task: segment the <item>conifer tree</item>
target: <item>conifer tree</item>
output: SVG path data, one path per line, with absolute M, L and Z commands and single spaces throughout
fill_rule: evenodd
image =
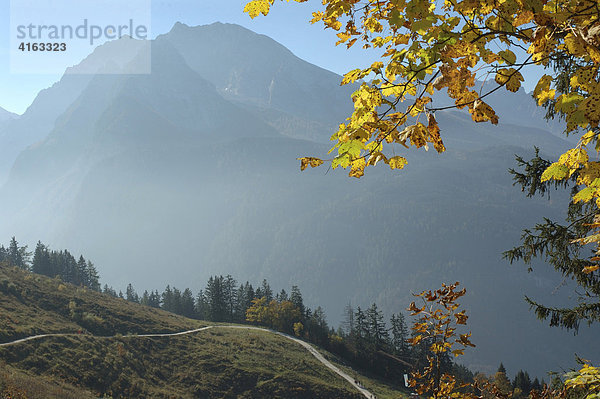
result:
M 198 318 L 202 320 L 208 320 L 209 318 L 208 303 L 204 293 L 201 289 L 197 295 L 195 305 L 195 311 Z
M 95 291 L 100 291 L 99 275 L 98 274 L 97 270 L 92 262 L 88 260 L 86 264 L 86 267 L 85 272 L 87 276 L 88 286 L 91 289 Z
M 75 284 L 78 285 L 82 285 L 89 288 L 90 282 L 88 278 L 87 263 L 85 259 L 80 254 L 80 258 L 77 262 L 76 273 L 76 280 Z
M 223 290 L 224 300 L 226 307 L 226 321 L 234 321 L 234 315 L 236 311 L 237 297 L 237 283 L 235 279 L 231 275 L 227 275 L 223 281 Z
M 288 295 L 284 288 L 276 295 L 276 299 L 279 303 L 280 302 L 288 301 Z
M 373 303 L 366 313 L 366 318 L 368 334 L 370 342 L 374 345 L 376 350 L 384 348 L 385 345 L 389 337 L 382 312 L 378 310 L 377 305 Z
M 235 320 L 239 322 L 242 322 L 246 320 L 246 312 L 252 305 L 252 301 L 255 297 L 255 293 L 252 286 L 248 281 L 244 284 L 240 285 L 237 295 L 237 305 L 235 314 L 236 314 Z
M 144 305 L 145 306 L 149 306 L 150 299 L 150 296 L 147 290 L 144 290 L 144 291 L 140 299 L 140 304 Z
M 187 287 L 183 292 L 181 296 L 181 314 L 186 317 L 191 318 L 195 318 L 197 317 L 195 309 L 194 297 L 192 291 Z
M 172 289 L 171 289 L 170 285 L 167 285 L 165 289 L 161 295 L 162 301 L 162 308 L 167 311 L 171 311 L 172 312 L 174 308 L 173 293 Z
M 303 298 L 300 290 L 298 286 L 295 285 L 291 287 L 290 300 L 294 305 L 294 306 L 298 308 L 302 314 L 306 314 L 306 310 L 303 302 Z
M 520 370 L 516 375 L 514 379 L 512 384 L 513 388 L 519 388 L 523 395 L 529 395 L 532 388 L 532 383 L 530 377 L 528 373 L 522 370 Z
M 22 269 L 27 270 L 29 269 L 29 264 L 30 254 L 27 250 L 27 246 L 19 246 L 14 236 L 13 236 L 10 242 L 9 246 L 7 250 L 8 259 L 9 263 Z
M 391 321 L 390 319 L 391 325 L 392 341 L 391 341 L 393 350 L 395 354 L 404 356 L 408 355 L 409 347 L 407 341 L 409 337 L 408 329 L 405 323 L 405 316 L 401 313 L 396 314 L 392 314 Z
M 126 300 L 132 302 L 139 303 L 139 297 L 132 285 L 130 282 L 127 286 L 126 291 Z
M 271 288 L 266 279 L 263 279 L 263 281 L 261 287 L 261 294 L 267 299 L 267 303 L 274 299 L 273 292 Z
M 504 394 L 508 394 L 512 393 L 512 386 L 506 374 L 506 370 L 501 362 L 499 369 L 494 376 L 494 385 Z
M 156 308 L 160 308 L 161 306 L 161 297 L 158 291 L 159 290 L 155 290 L 150 293 L 149 300 L 149 306 Z
M 34 254 L 32 266 L 32 271 L 35 273 L 48 276 L 53 277 L 48 248 L 38 240 Z
M 204 292 L 208 306 L 208 319 L 212 321 L 216 321 L 220 322 L 228 320 L 228 307 L 225 296 L 224 280 L 223 276 L 217 276 L 213 277 L 211 276 L 208 281 L 206 288 Z

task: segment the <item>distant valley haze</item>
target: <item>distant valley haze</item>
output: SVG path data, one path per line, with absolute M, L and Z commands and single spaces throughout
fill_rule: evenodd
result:
M 575 365 L 575 354 L 599 360 L 598 329 L 582 326 L 578 336 L 538 321 L 523 299 L 525 295 L 550 304 L 569 304 L 575 294 L 571 285 L 544 263 L 535 263 L 530 274 L 522 264 L 509 265 L 500 254 L 518 244 L 521 231 L 546 217 L 562 218 L 565 194 L 529 199 L 513 184 L 507 169 L 515 167 L 514 154 L 530 157 L 536 144 L 545 156 L 554 157 L 570 146 L 560 135 L 560 122 L 548 122 L 524 89 L 513 95 L 494 94 L 489 101 L 500 117 L 500 125 L 474 124 L 467 113 L 452 111 L 436 113 L 448 151 L 440 155 L 412 149 L 406 153 L 409 163 L 401 172 L 372 167 L 361 180 L 347 178 L 347 172 L 323 167 L 300 172 L 298 156 L 324 156 L 332 145 L 328 138 L 352 111 L 351 86 L 340 86 L 341 76 L 300 59 L 277 41 L 237 25 L 218 23 L 193 27 L 180 23 L 151 42 L 151 52 L 127 38 L 103 44 L 51 87 L 41 91 L 22 116 L 0 110 L 0 234 L 6 242 L 12 235 L 33 249 L 38 239 L 54 249 L 66 248 L 95 262 L 103 283 L 122 289 L 131 282 L 137 290 L 163 289 L 168 284 L 198 292 L 211 274 L 231 274 L 242 282 L 259 283 L 264 277 L 277 289 L 300 286 L 308 306 L 323 305 L 331 325 L 337 325 L 347 302 L 365 308 L 375 301 L 389 315 L 405 310 L 416 292 L 459 281 L 468 290 L 464 301 L 476 349 L 466 351 L 465 362 L 473 371 L 493 372 L 502 361 L 512 376 L 521 368 L 541 378 L 550 370 L 561 371 Z M 145 61 L 151 62 L 151 75 L 101 74 L 108 66 L 126 71 Z M 76 74 L 77 69 L 96 73 Z

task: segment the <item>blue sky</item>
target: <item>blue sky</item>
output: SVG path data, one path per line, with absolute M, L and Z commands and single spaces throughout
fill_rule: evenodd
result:
M 299 57 L 326 69 L 342 74 L 355 67 L 371 65 L 373 53 L 367 53 L 358 47 L 348 50 L 343 46 L 335 47 L 334 44 L 337 39 L 331 30 L 324 30 L 321 24 L 310 25 L 311 11 L 320 8 L 321 0 L 311 0 L 305 3 L 285 3 L 277 2 L 268 17 L 262 16 L 252 20 L 243 11 L 245 0 L 151 0 L 151 25 L 152 37 L 168 32 L 178 20 L 191 26 L 209 24 L 217 21 L 235 23 L 271 37 L 284 45 Z M 23 113 L 33 100 L 39 91 L 50 86 L 60 79 L 61 74 L 10 74 L 9 58 L 10 36 L 10 16 L 11 4 L 10 0 L 0 0 L 0 24 L 6 28 L 0 31 L 0 106 L 12 112 Z M 66 7 L 60 11 L 66 18 L 81 19 L 85 16 L 75 14 L 74 7 Z M 103 0 L 61 0 L 66 4 L 99 3 Z M 11 0 L 17 3 L 21 3 L 34 0 Z M 77 63 L 80 59 L 74 59 L 73 64 Z
M 168 32 L 177 21 L 193 26 L 208 24 L 218 21 L 238 24 L 257 32 L 270 36 L 287 47 L 298 56 L 312 63 L 341 74 L 355 66 L 368 64 L 369 58 L 359 50 L 347 50 L 343 47 L 334 47 L 336 38 L 333 32 L 324 30 L 321 24 L 310 25 L 311 12 L 321 4 L 319 0 L 306 3 L 277 3 L 269 16 L 252 19 L 242 12 L 245 2 L 238 0 L 153 0 L 151 12 L 152 18 L 152 37 Z M 0 33 L 0 106 L 12 112 L 23 113 L 33 100 L 39 91 L 50 86 L 60 79 L 60 74 L 22 74 L 10 73 L 9 58 L 10 34 L 10 0 L 1 0 L 0 22 L 5 28 Z M 79 15 L 67 15 L 71 10 L 64 10 L 65 15 L 78 19 L 84 17 Z M 78 3 L 91 0 L 71 0 Z

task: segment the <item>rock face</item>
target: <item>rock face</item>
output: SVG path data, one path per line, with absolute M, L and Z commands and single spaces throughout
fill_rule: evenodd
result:
M 441 282 L 461 281 L 468 291 L 466 302 L 476 349 L 466 360 L 477 370 L 493 371 L 501 361 L 510 368 L 522 368 L 541 377 L 546 370 L 569 367 L 575 352 L 591 358 L 599 356 L 599 346 L 590 344 L 594 331 L 584 329 L 576 339 L 568 333 L 546 328 L 528 311 L 523 295 L 562 304 L 571 292 L 566 286 L 554 293 L 560 278 L 540 263 L 530 275 L 519 265 L 510 266 L 501 260 L 501 252 L 518 243 L 520 232 L 545 216 L 559 217 L 563 209 L 560 194 L 546 199 L 527 199 L 512 184 L 506 169 L 514 166 L 514 154 L 530 155 L 534 143 L 553 156 L 569 144 L 551 133 L 539 115 L 528 111 L 531 98 L 523 91 L 512 96 L 517 108 L 500 126 L 474 125 L 464 113 L 437 113 L 449 151 L 440 156 L 411 150 L 408 167 L 400 173 L 376 168 L 359 181 L 322 168 L 299 173 L 298 156 L 327 154 L 329 136 L 352 109 L 351 88 L 339 86 L 340 77 L 303 61 L 275 41 L 235 25 L 220 24 L 190 28 L 180 23 L 152 43 L 151 54 L 137 54 L 123 60 L 119 41 L 106 44 L 75 68 L 101 68 L 108 61 L 125 66 L 151 56 L 151 75 L 67 75 L 40 95 L 22 117 L 8 121 L 0 131 L 0 177 L 7 181 L 0 190 L 0 234 L 32 245 L 40 239 L 54 248 L 77 248 L 96 263 L 104 282 L 122 288 L 129 282 L 142 289 L 162 289 L 168 284 L 199 290 L 210 274 L 231 274 L 239 280 L 257 282 L 267 277 L 275 288 L 299 284 L 309 305 L 323 305 L 335 326 L 347 302 L 364 307 L 375 301 L 389 313 L 403 311 L 411 300 L 411 292 L 438 287 Z M 502 98 L 497 98 L 500 109 L 508 103 Z

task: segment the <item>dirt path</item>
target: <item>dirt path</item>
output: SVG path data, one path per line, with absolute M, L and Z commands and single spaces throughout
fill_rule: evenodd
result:
M 191 334 L 215 328 L 243 329 L 263 331 L 273 333 L 300 344 L 320 362 L 326 367 L 336 373 L 347 381 L 363 395 L 367 398 L 372 398 L 376 397 L 356 382 L 354 378 L 341 370 L 330 362 L 310 344 L 299 339 L 283 333 L 264 328 L 249 326 L 230 326 L 222 325 L 220 326 L 209 326 L 191 330 L 175 333 L 153 334 L 125 335 L 121 338 L 132 338 L 141 337 L 150 338 L 179 336 Z M 50 337 L 58 337 L 81 336 L 81 334 L 65 333 L 55 333 L 53 334 L 43 334 L 28 337 L 5 343 L 0 343 L 0 347 L 10 346 L 29 341 Z M 107 337 L 99 336 L 92 337 L 106 339 L 115 338 L 116 336 Z M 91 335 L 84 335 L 88 337 Z

